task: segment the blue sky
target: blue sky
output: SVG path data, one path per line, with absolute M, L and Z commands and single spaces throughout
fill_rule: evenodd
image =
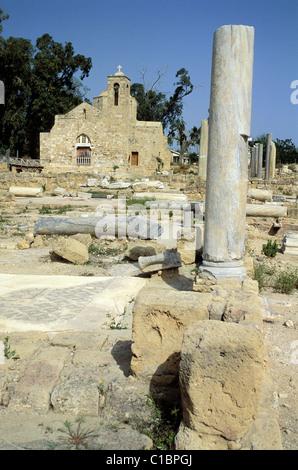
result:
M 107 87 L 107 76 L 116 72 L 119 64 L 132 83 L 141 81 L 141 70 L 146 69 L 145 79 L 149 85 L 154 81 L 158 70 L 168 70 L 160 82 L 160 91 L 172 93 L 176 71 L 185 66 L 196 89 L 184 102 L 184 118 L 189 128 L 195 125 L 200 126 L 201 120 L 207 118 L 209 105 L 213 34 L 216 29 L 225 24 L 243 24 L 255 27 L 255 43 L 251 137 L 272 132 L 273 140 L 291 138 L 298 147 L 298 104 L 291 103 L 291 83 L 298 79 L 298 0 L 208 0 L 104 0 L 1 0 L 0 8 L 11 17 L 3 23 L 3 38 L 10 36 L 28 38 L 33 42 L 44 33 L 48 33 L 58 42 L 72 42 L 75 52 L 92 58 L 93 65 L 89 77 L 83 82 L 90 90 L 87 96 L 91 100 Z

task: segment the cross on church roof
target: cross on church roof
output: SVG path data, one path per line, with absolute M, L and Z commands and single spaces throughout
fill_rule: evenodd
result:
M 118 72 L 122 72 L 121 71 L 122 66 L 121 65 L 118 65 L 117 69 L 118 67 Z

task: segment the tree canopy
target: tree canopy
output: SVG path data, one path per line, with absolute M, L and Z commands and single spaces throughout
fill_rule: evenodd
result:
M 276 147 L 276 160 L 277 164 L 289 164 L 298 162 L 298 150 L 292 140 L 293 139 L 286 139 L 284 140 L 277 138 L 274 140 Z M 252 139 L 250 145 L 253 146 L 257 143 L 263 144 L 263 156 L 265 159 L 266 152 L 267 136 L 266 134 L 262 134 Z
M 56 42 L 49 34 L 45 34 L 36 40 L 35 46 L 28 39 L 9 37 L 6 41 L 0 36 L 0 79 L 5 83 L 5 106 L 0 106 L 0 148 L 4 149 L 9 148 L 15 153 L 17 149 L 21 155 L 29 154 L 32 158 L 37 158 L 39 154 L 39 134 L 43 131 L 50 131 L 54 123 L 55 115 L 64 113 L 82 102 L 84 97 L 81 91 L 81 80 L 88 76 L 92 65 L 91 59 L 79 54 L 75 54 L 73 46 L 70 42 L 63 44 Z M 0 24 L 7 17 L 0 9 Z
M 181 160 L 186 151 L 194 144 L 199 143 L 200 137 L 200 129 L 194 126 L 190 131 L 186 131 L 186 125 L 183 119 L 183 99 L 193 91 L 194 87 L 192 83 L 188 72 L 184 67 L 177 71 L 174 84 L 174 90 L 168 99 L 166 93 L 161 92 L 156 89 L 156 85 L 161 75 L 155 82 L 153 86 L 147 89 L 143 83 L 134 83 L 131 87 L 131 94 L 137 99 L 137 119 L 141 121 L 158 121 L 162 123 L 164 131 L 168 137 L 168 141 L 171 145 L 175 140 L 179 147 Z

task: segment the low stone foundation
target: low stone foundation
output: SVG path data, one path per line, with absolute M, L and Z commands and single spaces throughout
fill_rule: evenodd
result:
M 262 322 L 257 283 L 247 278 L 245 281 L 219 280 L 212 285 L 208 284 L 208 292 L 180 291 L 164 283 L 149 282 L 139 293 L 134 306 L 133 319 L 133 337 L 131 371 L 138 379 L 147 383 L 149 391 L 157 401 L 170 403 L 174 406 L 181 402 L 183 417 L 176 440 L 176 450 L 235 449 L 249 448 L 268 449 L 281 449 L 281 443 L 276 411 L 274 407 L 274 394 L 268 369 L 262 329 Z

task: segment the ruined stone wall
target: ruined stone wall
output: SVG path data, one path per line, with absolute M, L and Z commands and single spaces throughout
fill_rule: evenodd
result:
M 11 186 L 28 187 L 38 187 L 45 188 L 46 193 L 51 193 L 56 187 L 62 187 L 69 191 L 74 190 L 78 190 L 81 184 L 86 184 L 88 179 L 94 177 L 94 173 L 84 173 L 86 174 L 72 172 L 58 173 L 42 173 L 26 172 L 28 171 L 20 173 L 10 172 L 0 173 L 0 190 L 8 190 Z

